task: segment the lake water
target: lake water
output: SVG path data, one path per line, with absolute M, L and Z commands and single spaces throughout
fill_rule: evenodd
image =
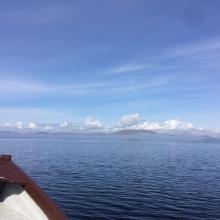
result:
M 70 219 L 82 220 L 87 219 L 122 219 L 126 220 L 165 219 L 220 219 L 220 141 L 208 138 L 174 137 L 170 136 L 148 135 L 143 136 L 89 135 L 45 135 L 26 135 L 14 137 L 0 137 L 0 153 L 12 154 L 15 162 L 27 172 L 61 207 Z

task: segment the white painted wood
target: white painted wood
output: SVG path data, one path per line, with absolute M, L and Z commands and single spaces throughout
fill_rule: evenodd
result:
M 40 208 L 29 195 L 21 186 L 15 184 L 11 184 L 7 183 L 5 186 L 1 196 L 0 209 L 0 220 L 48 220 L 48 219 L 44 213 Z M 16 218 L 16 214 L 17 212 L 17 216 Z
M 0 220 L 29 220 L 31 219 L 27 217 L 22 215 L 21 213 L 17 212 L 13 209 L 12 208 L 7 206 L 6 204 L 2 203 L 0 203 Z

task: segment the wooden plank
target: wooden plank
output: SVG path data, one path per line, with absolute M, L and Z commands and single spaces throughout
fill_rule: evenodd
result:
M 16 183 L 21 185 L 25 184 L 25 180 L 21 174 L 15 169 L 14 168 L 11 164 L 11 156 L 6 155 L 2 155 L 0 158 L 0 180 L 3 181 L 12 183 Z

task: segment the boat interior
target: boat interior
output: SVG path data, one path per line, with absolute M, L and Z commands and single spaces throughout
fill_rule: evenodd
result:
M 41 209 L 39 207 L 24 189 L 21 185 L 15 183 L 11 183 L 3 181 L 0 180 L 0 220 L 48 220 L 48 219 Z

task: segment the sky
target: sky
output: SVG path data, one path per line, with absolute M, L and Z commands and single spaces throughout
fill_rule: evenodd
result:
M 57 1 L 53 0 L 25 1 L 0 1 L 0 125 L 7 125 L 11 123 L 19 127 L 23 122 L 34 128 L 37 123 L 59 123 L 65 127 L 67 123 L 83 123 L 87 128 L 119 126 L 125 117 L 127 125 L 134 125 L 141 121 L 141 127 L 146 122 L 165 127 L 172 122 L 184 127 L 201 127 L 214 130 L 220 130 L 220 20 L 220 0 L 187 0 L 183 1 L 169 0 L 165 1 L 161 0 L 85 0 Z M 134 124 L 130 123 L 134 118 Z

